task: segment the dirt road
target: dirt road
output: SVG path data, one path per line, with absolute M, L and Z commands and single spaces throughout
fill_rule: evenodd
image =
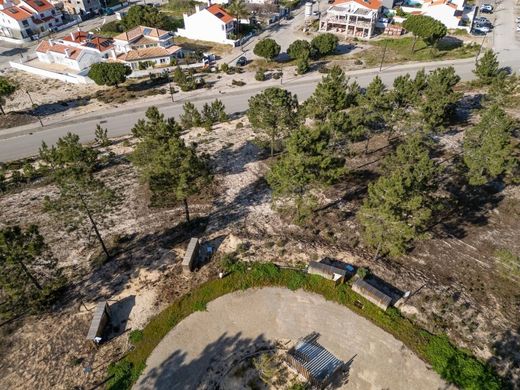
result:
M 300 291 L 295 292 L 278 288 L 267 288 L 230 294 L 217 299 L 209 304 L 206 312 L 198 312 L 188 317 L 169 333 L 152 353 L 147 362 L 147 368 L 134 389 L 196 389 L 200 379 L 207 374 L 209 369 L 217 364 L 222 367 L 222 361 L 245 348 L 253 348 L 253 344 L 263 344 L 280 340 L 294 340 L 315 331 L 321 334 L 319 342 L 344 361 L 353 359 L 348 380 L 341 388 L 348 389 L 434 389 L 445 388 L 446 384 L 402 343 L 370 322 L 338 304 L 327 301 L 320 296 Z

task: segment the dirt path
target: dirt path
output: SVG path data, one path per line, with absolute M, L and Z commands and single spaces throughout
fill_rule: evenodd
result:
M 209 304 L 206 312 L 198 312 L 188 317 L 169 333 L 152 353 L 147 362 L 147 368 L 134 389 L 193 389 L 201 387 L 199 382 L 212 366 L 247 348 L 279 340 L 294 340 L 315 331 L 321 334 L 320 343 L 345 362 L 353 358 L 348 381 L 341 389 L 434 389 L 445 388 L 446 384 L 402 343 L 367 320 L 339 305 L 325 300 L 320 296 L 300 291 L 295 292 L 279 288 L 266 288 L 230 294 L 217 299 Z

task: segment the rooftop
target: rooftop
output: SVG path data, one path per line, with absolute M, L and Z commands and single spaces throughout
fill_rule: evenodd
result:
M 28 19 L 32 17 L 31 13 L 21 8 L 16 6 L 12 6 L 4 9 L 0 11 L 1 12 L 10 17 L 18 21 L 22 21 Z
M 380 0 L 335 0 L 333 4 L 334 5 L 346 4 L 351 3 L 355 3 L 364 7 L 374 10 L 376 10 L 382 7 L 382 4 Z
M 41 12 L 54 9 L 54 6 L 46 0 L 24 0 L 25 3 L 32 8 L 38 12 Z
M 128 42 L 140 37 L 159 38 L 169 33 L 168 31 L 160 29 L 143 26 L 138 26 L 128 31 L 123 33 L 122 33 L 114 37 L 115 40 L 127 41 Z
M 234 20 L 234 18 L 222 8 L 219 5 L 215 4 L 207 8 L 207 10 L 226 24 Z
M 53 42 L 49 40 L 44 40 L 37 46 L 36 51 L 44 53 L 51 52 L 57 53 L 65 55 L 68 53 L 68 57 L 72 59 L 77 59 L 81 53 L 83 49 L 75 47 Z
M 132 50 L 126 53 L 122 53 L 117 56 L 117 59 L 121 61 L 137 61 L 156 58 L 165 57 L 169 56 L 182 49 L 178 46 L 172 46 L 168 48 L 159 47 L 155 47 L 139 49 Z

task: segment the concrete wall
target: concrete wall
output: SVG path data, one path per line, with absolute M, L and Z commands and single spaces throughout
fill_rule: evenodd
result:
M 89 78 L 84 75 L 78 74 L 65 73 L 55 72 L 32 66 L 25 64 L 10 61 L 9 63 L 11 67 L 17 69 L 33 74 L 43 77 L 48 78 L 55 79 L 69 83 L 78 84 L 87 84 L 94 82 Z
M 227 32 L 225 24 L 207 10 L 203 10 L 191 15 L 184 15 L 184 28 L 177 30 L 176 34 L 189 39 L 220 43 L 234 45 L 235 41 L 227 39 Z

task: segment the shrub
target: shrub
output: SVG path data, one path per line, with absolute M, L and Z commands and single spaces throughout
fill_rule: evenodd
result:
M 311 46 L 313 50 L 313 54 L 318 57 L 320 57 L 334 53 L 336 50 L 338 42 L 338 37 L 331 33 L 323 33 L 313 38 L 311 42 Z
M 130 332 L 129 336 L 129 340 L 132 344 L 136 344 L 141 341 L 143 340 L 143 334 L 142 330 L 138 330 L 138 329 Z
M 255 74 L 255 80 L 260 81 L 265 81 L 266 77 L 265 72 L 263 69 L 259 69 Z
M 222 65 L 221 63 L 220 69 L 221 71 L 226 73 L 228 72 L 230 67 L 229 66 L 227 63 L 223 63 Z
M 245 82 L 241 80 L 237 80 L 233 79 L 232 81 L 232 85 L 237 86 L 243 86 L 247 84 Z
M 239 122 L 237 123 L 235 128 L 238 129 L 242 129 L 244 126 L 245 125 L 241 122 Z

